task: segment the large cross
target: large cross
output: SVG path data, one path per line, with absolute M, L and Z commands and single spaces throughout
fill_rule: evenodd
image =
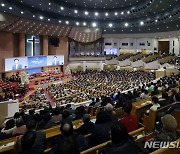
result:
M 29 43 L 31 43 L 32 48 L 31 49 L 32 56 L 35 56 L 35 44 L 40 42 L 39 41 L 38 39 L 35 39 L 35 36 L 32 36 L 31 39 L 27 39 L 28 44 Z

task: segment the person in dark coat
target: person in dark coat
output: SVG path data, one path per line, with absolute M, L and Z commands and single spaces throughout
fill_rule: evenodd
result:
M 43 154 L 43 150 L 41 149 L 37 149 L 33 148 L 34 143 L 35 144 L 36 139 L 37 135 L 36 137 L 36 132 L 32 131 L 27 131 L 23 136 L 21 140 L 22 151 L 18 153 L 21 154 Z
M 128 133 L 126 127 L 121 123 L 116 121 L 112 124 L 111 129 L 111 140 L 112 142 L 107 144 L 100 152 L 100 154 L 135 154 L 137 153 L 134 139 Z
M 91 133 L 92 132 L 92 128 L 94 125 L 94 123 L 90 121 L 90 115 L 89 114 L 85 114 L 83 117 L 83 120 L 84 124 L 82 125 L 81 126 L 77 131 L 79 134 L 86 135 Z
M 91 137 L 90 142 L 90 146 L 95 146 L 102 143 L 107 141 L 110 140 L 110 136 L 109 132 L 111 128 L 112 123 L 113 121 L 111 117 L 108 113 L 104 111 L 100 111 L 97 115 L 97 118 L 95 124 L 92 129 Z

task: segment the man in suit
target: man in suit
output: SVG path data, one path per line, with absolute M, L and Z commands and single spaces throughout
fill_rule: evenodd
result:
M 15 58 L 17 59 L 14 59 L 14 63 L 16 63 L 12 66 L 12 70 L 15 70 L 22 69 L 22 65 L 20 64 L 19 63 L 19 59 Z
M 54 56 L 53 59 L 52 65 L 60 65 L 60 63 L 57 59 L 57 56 Z

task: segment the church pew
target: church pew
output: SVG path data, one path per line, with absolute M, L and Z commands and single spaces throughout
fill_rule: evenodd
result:
M 174 113 L 172 114 L 177 121 L 177 129 L 179 129 L 180 131 L 180 110 L 176 110 L 172 112 Z
M 143 124 L 145 127 L 146 132 L 152 132 L 155 126 L 156 118 L 158 113 L 161 113 L 168 109 L 172 104 L 169 104 L 165 106 L 160 108 L 156 111 L 151 110 L 149 111 L 149 115 L 144 115 L 143 120 Z
M 145 140 L 145 135 L 144 128 L 140 128 L 134 131 L 129 133 L 129 135 L 133 136 L 135 140 L 136 144 L 137 143 L 141 142 Z M 112 141 L 108 141 L 103 143 L 88 149 L 80 153 L 83 154 L 97 154 L 99 150 L 100 150 L 104 147 L 109 143 Z
M 152 154 L 179 154 L 180 152 L 180 144 L 179 144 L 179 148 L 161 148 L 151 153 Z M 179 139 L 174 142 L 172 143 L 177 143 L 177 144 L 180 143 L 180 139 Z

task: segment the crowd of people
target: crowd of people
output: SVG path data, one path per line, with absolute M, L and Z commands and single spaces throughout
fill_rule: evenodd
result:
M 68 82 L 64 84 L 59 84 L 49 85 L 48 90 L 53 99 L 57 99 L 59 98 L 58 104 L 67 104 L 70 102 L 77 103 L 95 98 L 103 96 L 112 96 L 119 91 L 121 92 L 138 86 L 143 83 L 147 83 L 155 79 L 155 77 L 154 73 L 148 72 L 134 71 L 136 72 L 122 71 L 95 71 L 89 70 L 85 72 L 80 71 L 75 73 L 76 79 Z
M 0 135 L 1 140 L 12 136 L 23 135 L 18 146 L 19 153 L 35 153 L 39 154 L 43 152 L 47 146 L 47 141 L 45 133 L 40 130 L 50 128 L 54 126 L 60 125 L 61 135 L 53 138 L 52 147 L 51 152 L 55 154 L 58 153 L 74 153 L 78 154 L 84 150 L 110 140 L 112 142 L 108 144 L 99 152 L 103 154 L 128 153 L 134 154 L 137 150 L 134 139 L 127 133 L 138 129 L 139 120 L 136 115 L 131 114 L 133 102 L 135 102 L 141 99 L 152 97 L 152 107 L 148 110 L 156 110 L 168 104 L 171 105 L 169 109 L 162 113 L 159 122 L 160 127 L 154 140 L 157 141 L 173 141 L 177 139 L 176 129 L 177 127 L 177 120 L 171 115 L 174 110 L 180 110 L 180 93 L 176 91 L 176 87 L 180 85 L 180 74 L 162 78 L 156 82 L 150 82 L 153 78 L 153 74 L 141 72 L 133 72 L 129 73 L 125 71 L 124 72 L 106 71 L 99 72 L 95 71 L 89 71 L 85 73 L 79 71 L 77 80 L 68 82 L 66 86 L 69 86 L 88 89 L 89 88 L 97 88 L 103 83 L 107 90 L 108 88 L 107 95 L 91 95 L 93 102 L 88 106 L 100 107 L 104 108 L 97 114 L 95 121 L 91 121 L 88 108 L 84 106 L 77 107 L 75 110 L 69 103 L 65 106 L 57 105 L 55 109 L 50 106 L 44 106 L 38 113 L 33 109 L 26 113 L 22 110 L 16 113 L 12 119 L 7 119 L 4 123 Z M 122 93 L 123 88 L 116 89 L 118 90 L 113 92 L 113 86 L 117 80 L 120 80 L 134 83 L 128 85 L 127 89 L 137 86 L 134 90 L 130 90 L 125 93 Z M 120 118 L 117 118 L 113 109 L 122 107 L 124 112 L 124 116 Z M 78 128 L 73 127 L 72 121 L 79 119 L 83 119 L 83 124 Z M 38 95 L 42 93 L 42 89 L 38 89 L 40 90 L 36 94 L 37 97 L 32 96 L 32 100 L 37 99 Z M 143 84 L 136 85 L 137 78 L 140 77 Z M 91 134 L 90 140 L 86 140 L 85 135 L 89 134 L 90 132 Z M 168 91 L 171 91 L 172 95 L 168 96 Z M 118 83 L 118 87 L 121 87 L 122 83 Z M 98 89 L 104 93 L 102 88 Z M 156 97 L 160 94 L 161 92 L 161 97 Z M 123 78 L 127 76 L 130 78 Z M 57 88 L 53 87 L 52 90 Z M 58 89 L 60 91 L 64 90 Z M 97 85 L 97 83 L 101 84 Z

